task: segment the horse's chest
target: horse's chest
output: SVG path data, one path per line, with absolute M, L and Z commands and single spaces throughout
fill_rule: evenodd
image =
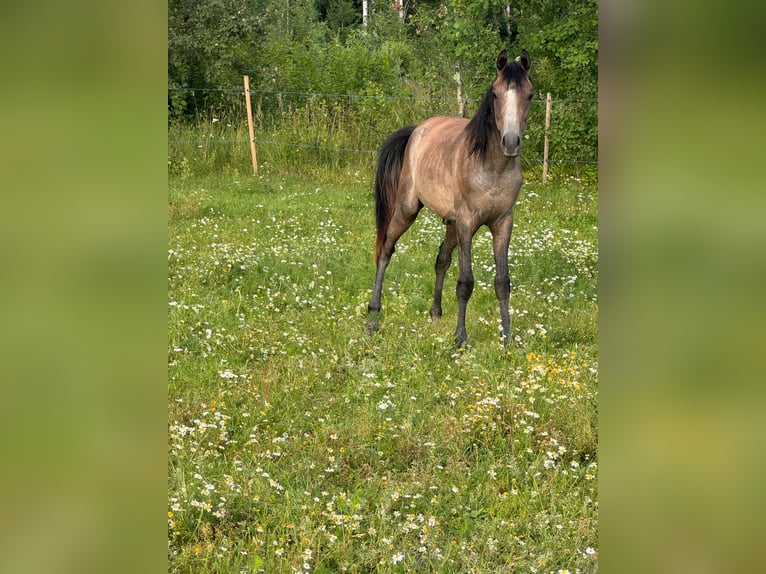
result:
M 512 208 L 516 201 L 521 183 L 521 177 L 490 178 L 482 175 L 477 175 L 471 182 L 471 192 L 466 196 L 471 203 L 476 207 L 480 206 L 482 211 L 499 215 L 508 211 Z

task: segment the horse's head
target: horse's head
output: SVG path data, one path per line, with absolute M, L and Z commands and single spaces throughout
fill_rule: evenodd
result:
M 504 49 L 499 55 L 496 62 L 497 76 L 491 87 L 494 103 L 493 107 L 495 124 L 500 133 L 501 149 L 506 156 L 517 157 L 522 147 L 522 137 L 527 121 L 530 105 L 533 95 L 533 86 L 529 78 L 530 61 L 528 52 L 523 49 L 520 56 L 513 61 L 508 61 L 507 54 Z

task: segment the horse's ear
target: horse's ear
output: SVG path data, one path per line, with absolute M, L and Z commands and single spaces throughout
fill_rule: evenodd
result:
M 498 56 L 497 58 L 496 65 L 498 71 L 502 71 L 505 67 L 508 61 L 507 54 L 506 50 L 502 50 Z
M 530 69 L 531 65 L 531 61 L 528 53 L 526 49 L 522 49 L 521 55 L 519 57 L 519 61 L 524 69 L 528 71 Z

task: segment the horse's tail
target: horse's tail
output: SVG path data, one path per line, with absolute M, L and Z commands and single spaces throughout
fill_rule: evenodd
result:
M 391 134 L 382 146 L 379 154 L 375 182 L 375 199 L 377 234 L 374 257 L 376 264 L 383 251 L 386 233 L 395 209 L 395 199 L 403 163 L 405 149 L 415 126 L 411 125 L 402 128 Z

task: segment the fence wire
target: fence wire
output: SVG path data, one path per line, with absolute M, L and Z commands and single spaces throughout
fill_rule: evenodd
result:
M 424 117 L 450 112 L 451 108 L 457 101 L 456 97 L 436 96 L 330 93 L 278 90 L 250 89 L 250 94 L 257 97 L 252 104 L 260 130 L 277 136 L 279 122 L 300 112 L 315 130 L 321 119 L 311 115 L 314 110 L 309 104 L 313 102 L 324 106 L 323 110 L 334 112 L 333 104 L 328 104 L 327 100 L 357 102 L 362 106 L 383 105 L 391 110 L 406 123 L 418 123 L 416 117 L 427 113 Z M 326 137 L 315 137 L 307 131 L 305 139 L 289 134 L 295 141 L 285 141 L 255 137 L 254 142 L 260 146 L 272 146 L 276 148 L 310 149 L 325 152 L 367 154 L 377 154 L 379 150 L 369 146 L 381 140 L 378 131 L 386 131 L 387 127 L 380 125 L 371 114 L 368 118 L 355 107 L 355 120 L 367 126 L 361 138 L 350 138 L 351 145 L 330 146 L 310 141 Z M 549 138 L 552 144 L 548 159 L 548 164 L 598 165 L 597 149 L 588 145 L 581 149 L 592 149 L 594 158 L 564 159 L 557 158 L 556 144 L 575 151 L 581 138 L 598 138 L 594 133 L 575 139 L 565 131 L 572 125 L 574 115 L 570 113 L 560 115 L 558 124 L 554 113 Z M 530 147 L 539 150 L 544 134 L 540 113 L 544 117 L 546 98 L 532 99 L 534 121 L 530 121 L 527 131 Z M 175 138 L 167 140 L 170 146 L 195 146 L 199 148 L 214 145 L 249 145 L 249 139 L 215 138 L 211 135 L 206 139 Z M 176 93 L 213 92 L 244 95 L 245 87 L 215 88 L 171 87 L 167 91 Z M 233 100 L 225 105 L 226 110 L 209 110 L 208 114 L 221 117 L 233 114 L 236 118 L 244 114 L 245 104 L 243 100 Z M 552 98 L 551 103 L 566 107 L 572 105 L 586 105 L 588 113 L 595 114 L 591 107 L 598 104 L 598 99 L 576 98 Z M 544 157 L 525 157 L 521 160 L 528 163 L 544 163 Z M 482 101 L 474 98 L 462 98 L 465 104 L 470 105 Z M 263 97 L 276 99 L 270 104 L 264 101 Z M 348 132 L 338 136 L 348 140 Z M 354 141 L 368 145 L 354 146 Z M 424 107 L 416 106 L 421 101 Z M 232 124 L 227 127 L 237 130 Z
M 314 144 L 292 143 L 275 141 L 261 140 L 255 137 L 254 141 L 259 145 L 270 145 L 342 152 L 377 154 L 379 150 L 375 149 L 362 149 L 342 147 L 325 146 Z M 249 140 L 169 140 L 168 143 L 175 145 L 196 145 L 199 147 L 209 144 L 249 144 Z M 552 159 L 548 158 L 548 163 L 569 164 L 597 164 L 598 162 L 594 160 L 582 160 Z M 522 161 L 544 163 L 544 158 L 530 158 L 522 157 Z
M 295 95 L 311 97 L 343 98 L 356 99 L 373 99 L 419 101 L 435 101 L 454 102 L 456 97 L 436 97 L 408 96 L 361 94 L 305 92 L 301 91 L 288 91 L 256 89 L 252 88 L 248 91 L 252 94 L 277 95 Z M 203 88 L 181 87 L 167 87 L 168 91 L 181 92 L 212 92 L 245 94 L 244 88 Z M 551 103 L 598 103 L 598 99 L 581 99 L 553 98 Z M 464 98 L 463 102 L 479 102 L 481 98 Z M 532 99 L 532 103 L 545 103 L 545 98 Z

